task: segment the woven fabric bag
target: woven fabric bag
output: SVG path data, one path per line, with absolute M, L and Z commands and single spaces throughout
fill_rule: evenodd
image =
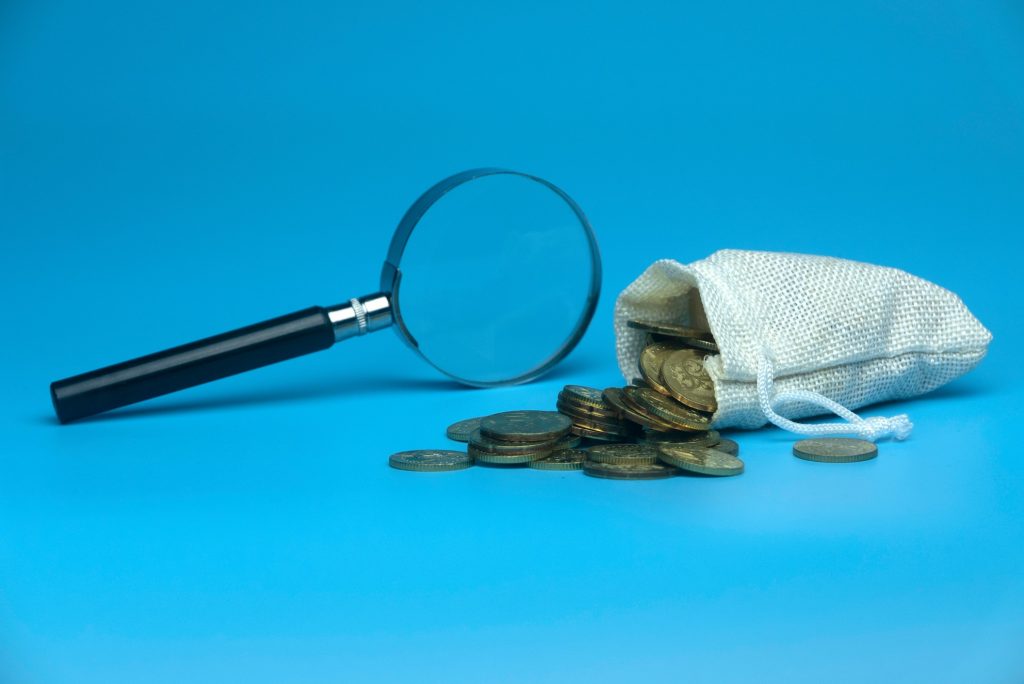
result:
M 758 428 L 770 422 L 782 428 L 804 435 L 852 434 L 870 440 L 907 437 L 913 427 L 906 415 L 863 419 L 850 411 L 865 405 L 915 396 L 932 390 L 973 369 L 985 355 L 992 336 L 954 293 L 900 270 L 841 259 L 801 254 L 724 250 L 687 266 L 669 259 L 657 261 L 621 293 L 614 308 L 618 363 L 627 381 L 637 377 L 637 364 L 646 334 L 625 325 L 629 319 L 707 327 L 715 337 L 721 353 L 707 356 L 703 362 L 714 384 L 718 408 L 712 420 L 715 427 Z M 845 423 L 801 424 L 796 419 L 829 412 L 839 415 Z

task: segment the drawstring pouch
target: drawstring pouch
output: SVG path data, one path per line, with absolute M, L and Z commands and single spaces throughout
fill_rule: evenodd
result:
M 889 438 L 906 439 L 913 427 L 907 415 L 861 418 L 853 410 L 875 403 L 912 397 L 937 388 L 974 368 L 985 355 L 992 336 L 954 293 L 898 269 L 823 256 L 724 249 L 689 265 L 666 259 L 655 262 L 621 293 L 614 308 L 618 366 L 627 380 L 637 377 L 637 361 L 645 343 L 645 332 L 627 326 L 629 320 L 666 322 L 707 329 L 714 336 L 720 353 L 706 355 L 703 364 L 714 384 L 717 406 L 712 422 L 715 428 L 757 428 L 769 423 L 798 434 L 812 436 L 851 435 L 872 441 Z M 805 423 L 798 419 L 831 413 L 840 417 L 843 422 Z

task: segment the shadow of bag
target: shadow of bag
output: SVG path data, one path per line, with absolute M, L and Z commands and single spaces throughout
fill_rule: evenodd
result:
M 907 437 L 913 427 L 907 416 L 861 418 L 850 410 L 878 402 L 911 397 L 933 390 L 974 368 L 985 355 L 992 336 L 954 293 L 900 270 L 836 258 L 786 253 L 722 250 L 689 265 L 666 259 L 655 262 L 619 295 L 614 312 L 618 363 L 626 380 L 634 378 L 645 334 L 626 325 L 628 319 L 674 323 L 711 330 L 721 353 L 705 357 L 704 365 L 714 384 L 718 407 L 713 419 L 714 427 L 757 428 L 769 423 L 803 435 L 852 434 L 870 440 Z M 796 419 L 828 413 L 840 415 L 845 423 L 801 424 Z

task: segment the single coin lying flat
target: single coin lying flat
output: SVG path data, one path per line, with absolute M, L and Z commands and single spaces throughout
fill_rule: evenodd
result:
M 446 450 L 415 450 L 401 452 L 391 455 L 389 459 L 389 465 L 394 468 L 407 471 L 426 472 L 434 472 L 451 471 L 465 469 L 473 465 L 473 459 L 465 452 Z
M 800 441 L 793 445 L 793 454 L 797 457 L 809 461 L 833 463 L 847 463 L 865 461 L 875 458 L 878 452 L 876 446 L 869 441 L 852 438 L 814 438 Z

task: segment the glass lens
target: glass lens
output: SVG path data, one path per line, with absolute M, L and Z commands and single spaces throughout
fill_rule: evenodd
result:
M 416 221 L 399 256 L 391 249 L 399 270 L 393 295 L 401 330 L 424 357 L 443 372 L 469 384 L 487 385 L 526 381 L 542 373 L 567 354 L 585 330 L 596 303 L 600 280 L 600 263 L 592 233 L 578 207 L 563 192 L 541 180 L 515 173 L 489 170 L 461 174 L 437 185 L 412 207 L 403 224 Z

